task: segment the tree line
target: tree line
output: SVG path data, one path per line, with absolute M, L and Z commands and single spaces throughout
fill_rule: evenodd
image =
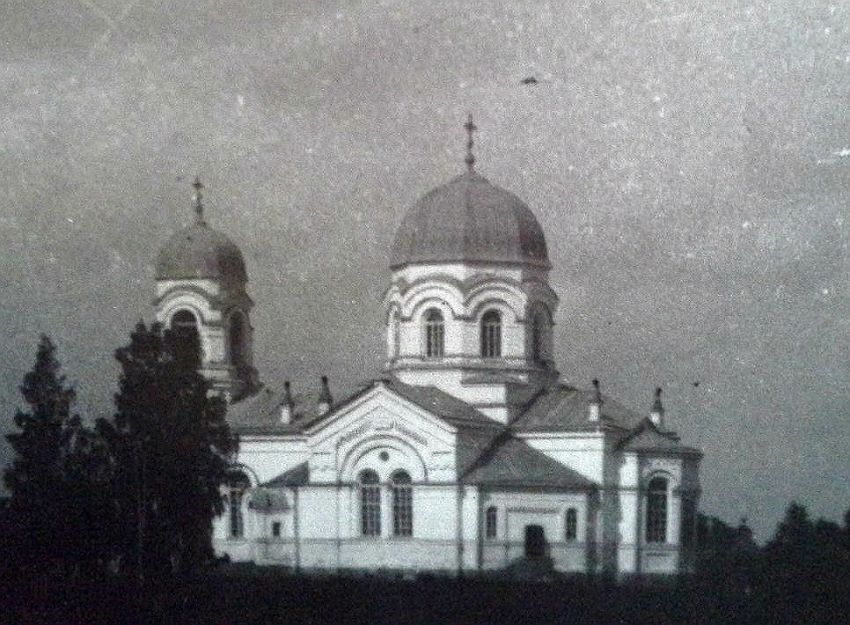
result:
M 164 330 L 158 323 L 149 327 L 140 321 L 131 333 L 129 343 L 114 352 L 121 368 L 112 416 L 89 424 L 74 412 L 75 392 L 61 372 L 55 345 L 46 335 L 40 338 L 33 368 L 25 375 L 19 389 L 27 407 L 15 414 L 15 431 L 7 436 L 15 455 L 3 475 L 10 496 L 0 513 L 0 564 L 10 575 L 62 579 L 111 575 L 140 581 L 162 579 L 203 566 L 212 558 L 211 531 L 213 517 L 223 511 L 220 490 L 239 445 L 226 424 L 224 401 L 209 394 L 209 382 L 199 373 L 200 353 L 197 332 Z
M 121 368 L 113 415 L 88 424 L 74 410 L 75 392 L 61 372 L 55 345 L 44 335 L 39 342 L 33 368 L 24 376 L 20 389 L 26 408 L 15 415 L 16 430 L 7 436 L 15 455 L 3 476 L 10 495 L 0 509 L 0 579 L 50 579 L 58 581 L 110 578 L 149 586 L 206 569 L 213 558 L 211 535 L 213 517 L 224 512 L 221 492 L 239 445 L 227 426 L 225 402 L 210 393 L 210 383 L 201 375 L 197 333 L 166 330 L 138 322 L 127 344 L 114 352 Z M 753 610 L 753 622 L 821 622 L 821 616 L 850 612 L 850 510 L 843 516 L 843 524 L 811 518 L 803 505 L 791 503 L 770 541 L 759 547 L 745 522 L 735 527 L 715 517 L 698 515 L 696 574 L 686 581 L 698 590 L 694 597 L 714 597 L 736 610 Z

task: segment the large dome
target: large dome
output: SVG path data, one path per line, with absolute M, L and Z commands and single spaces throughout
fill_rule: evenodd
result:
M 198 221 L 174 234 L 161 249 L 158 255 L 155 268 L 157 280 L 180 279 L 215 279 L 227 282 L 247 282 L 247 276 L 243 257 L 238 247 L 226 236 L 210 227 L 204 221 Z
M 412 263 L 439 262 L 474 262 L 519 263 L 550 267 L 543 230 L 531 210 L 515 195 L 493 184 L 472 170 L 427 193 L 407 212 L 397 233 L 392 252 L 391 269 Z

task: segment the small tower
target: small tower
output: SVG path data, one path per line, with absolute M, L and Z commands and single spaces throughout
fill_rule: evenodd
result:
M 291 386 L 288 380 L 284 382 L 284 395 L 280 407 L 280 421 L 284 424 L 289 424 L 292 420 L 294 416 L 294 401 L 291 392 Z
M 167 328 L 179 328 L 197 332 L 201 348 L 201 373 L 211 381 L 214 393 L 235 402 L 257 387 L 257 373 L 253 366 L 252 331 L 249 315 L 253 303 L 246 291 L 247 277 L 244 260 L 238 247 L 226 236 L 210 227 L 205 220 L 201 181 L 196 178 L 193 184 L 192 208 L 194 213 L 194 222 L 174 234 L 160 250 L 156 260 L 156 296 L 154 300 L 157 321 Z
M 592 381 L 594 388 L 593 396 L 588 403 L 588 422 L 599 422 L 601 417 L 601 412 L 603 401 L 600 390 L 600 384 L 598 378 Z
M 333 403 L 332 395 L 330 391 L 328 377 L 323 375 L 321 378 L 321 388 L 318 400 L 317 411 L 319 415 L 323 415 L 329 411 Z
M 663 426 L 664 408 L 661 399 L 662 389 L 658 386 L 655 390 L 654 401 L 650 413 L 650 420 L 659 429 L 665 427 Z

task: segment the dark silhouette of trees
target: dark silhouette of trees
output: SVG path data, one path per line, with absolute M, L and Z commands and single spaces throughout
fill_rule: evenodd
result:
M 209 382 L 199 374 L 199 346 L 197 334 L 165 331 L 157 324 L 148 328 L 139 321 L 128 345 L 117 350 L 115 356 L 121 366 L 119 390 L 115 397 L 116 412 L 113 421 L 100 421 L 98 428 L 110 447 L 114 465 L 112 488 L 116 511 L 116 520 L 112 540 L 125 569 L 133 569 L 138 576 L 161 578 L 179 570 L 188 571 L 212 558 L 211 537 L 212 517 L 224 510 L 220 490 L 237 447 L 225 420 L 226 406 L 222 400 L 209 394 Z
M 16 564 L 25 568 L 36 566 L 48 567 L 57 566 L 65 560 L 67 541 L 72 538 L 68 523 L 71 502 L 65 490 L 66 483 L 67 431 L 72 421 L 77 422 L 79 418 L 71 415 L 71 409 L 75 396 L 74 390 L 67 386 L 55 354 L 56 348 L 47 336 L 42 336 L 38 345 L 34 368 L 24 376 L 20 391 L 28 407 L 27 411 L 17 410 L 14 421 L 19 430 L 6 436 L 16 455 L 4 474 L 5 483 L 11 493 L 8 512 L 12 531 L 8 539 L 13 542 Z

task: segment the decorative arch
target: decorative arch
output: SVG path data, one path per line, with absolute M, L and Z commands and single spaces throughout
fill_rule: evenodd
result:
M 516 322 L 522 322 L 524 315 L 525 303 L 527 298 L 524 292 L 519 288 L 502 284 L 495 284 L 490 283 L 474 289 L 465 300 L 464 304 L 470 317 L 475 318 L 480 316 L 482 309 L 494 305 L 498 305 L 509 311 Z
M 491 297 L 483 298 L 473 303 L 469 311 L 469 318 L 479 321 L 483 315 L 490 309 L 497 309 L 502 315 L 503 321 L 512 320 L 517 323 L 523 322 L 523 311 L 517 309 L 508 301 L 502 298 L 496 297 L 491 293 Z
M 452 318 L 457 318 L 463 316 L 463 303 L 461 298 L 455 293 L 448 289 L 436 288 L 430 288 L 419 293 L 412 297 L 406 299 L 402 307 L 402 316 L 403 320 L 415 320 L 423 314 L 423 311 L 431 307 L 437 307 L 451 314 Z
M 182 309 L 188 309 L 195 315 L 200 325 L 212 325 L 210 317 L 210 307 L 208 301 L 200 294 L 183 292 L 170 298 L 162 303 L 159 307 L 158 317 L 165 325 L 170 327 L 170 322 L 173 315 L 178 311 Z
M 383 482 L 389 481 L 392 472 L 403 468 L 410 476 L 413 482 L 427 482 L 428 476 L 426 464 L 418 449 L 406 440 L 396 435 L 383 433 L 370 436 L 358 441 L 341 454 L 339 461 L 340 471 L 340 480 L 344 482 L 354 482 L 358 473 L 362 470 L 368 468 L 376 471 Z M 400 458 L 393 458 L 386 462 L 375 460 L 374 456 L 382 451 L 389 451 L 400 454 Z

